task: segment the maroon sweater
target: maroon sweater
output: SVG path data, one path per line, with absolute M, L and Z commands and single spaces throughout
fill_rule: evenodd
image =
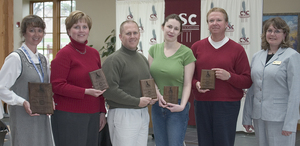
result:
M 98 97 L 94 97 L 89 95 L 84 94 L 86 88 L 92 88 L 92 84 L 89 76 L 89 72 L 96 70 L 101 68 L 100 56 L 97 50 L 86 45 L 87 41 L 84 44 L 77 42 L 70 37 L 71 42 L 63 48 L 58 52 L 55 58 L 51 63 L 51 74 L 50 81 L 52 84 L 52 89 L 54 93 L 54 100 L 56 104 L 56 109 L 63 111 L 77 113 L 87 113 L 106 112 L 105 108 L 104 99 L 102 95 Z M 86 54 L 81 54 L 74 48 L 77 48 L 80 52 L 84 52 L 86 47 Z
M 208 38 L 204 39 L 199 41 L 193 44 L 191 48 L 193 52 L 196 59 L 197 59 L 195 65 L 196 65 L 193 80 L 192 82 L 193 92 L 197 101 L 239 101 L 243 96 L 243 89 L 249 88 L 252 83 L 250 73 L 250 67 L 247 56 L 243 47 L 229 38 L 228 42 L 218 49 L 216 49 L 209 43 Z M 231 77 L 229 80 L 225 81 L 216 78 L 215 85 L 215 90 L 211 90 L 205 93 L 199 93 L 195 87 L 196 82 L 200 81 L 201 73 L 201 69 L 211 69 L 214 68 L 219 68 L 224 69 L 230 73 Z

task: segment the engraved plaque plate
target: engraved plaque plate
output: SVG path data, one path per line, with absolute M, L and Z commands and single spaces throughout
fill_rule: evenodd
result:
M 215 89 L 215 71 L 211 70 L 208 70 L 202 69 L 201 74 L 201 78 L 200 83 L 201 89 Z
M 89 73 L 90 78 L 92 82 L 93 86 L 94 89 L 101 90 L 101 91 L 106 89 L 110 87 L 109 86 L 107 82 L 106 78 L 102 70 L 103 69 L 100 69 L 90 72 Z
M 140 83 L 142 95 L 144 97 L 149 97 L 154 99 L 157 98 L 156 90 L 155 85 L 154 79 L 143 79 L 145 80 L 140 80 Z
M 53 100 L 52 96 L 53 94 L 52 89 L 52 85 L 49 83 L 33 83 L 29 82 L 28 84 L 29 94 L 29 98 L 30 108 L 32 111 L 32 113 L 43 114 L 53 114 Z
M 178 88 L 180 87 L 176 86 L 164 86 L 164 92 L 163 96 L 164 100 L 168 103 L 178 104 Z

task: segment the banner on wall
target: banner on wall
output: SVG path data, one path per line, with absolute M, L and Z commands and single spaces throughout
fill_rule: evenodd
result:
M 173 13 L 178 14 L 183 22 L 182 33 L 178 37 L 178 41 L 185 45 L 189 47 L 191 47 L 193 43 L 199 40 L 200 40 L 200 22 L 201 18 L 200 9 L 200 0 L 165 0 L 165 17 Z
M 120 34 L 119 29 L 121 23 L 126 20 L 131 20 L 135 21 L 138 24 L 140 32 L 140 41 L 138 45 L 138 51 L 144 55 L 146 57 L 148 57 L 148 51 L 151 46 L 157 43 L 162 43 L 163 41 L 163 34 L 161 29 L 161 25 L 164 19 L 164 9 L 165 5 L 164 0 L 158 0 L 152 1 L 146 0 L 148 1 L 142 0 L 117 0 L 116 5 L 116 34 Z M 120 39 L 116 39 L 116 47 L 118 50 L 121 46 L 121 42 Z
M 165 17 L 174 13 L 179 15 L 183 22 L 183 31 L 178 37 L 178 41 L 187 46 L 191 47 L 193 43 L 210 35 L 206 21 L 206 13 L 213 7 L 220 7 L 225 9 L 229 16 L 228 29 L 227 27 L 226 36 L 239 43 L 244 47 L 249 59 L 251 59 L 254 53 L 260 50 L 261 39 L 260 38 L 261 31 L 262 9 L 263 0 L 233 0 L 229 1 L 219 0 L 150 0 L 152 1 L 144 0 L 117 0 L 116 5 L 116 34 L 119 34 L 119 26 L 124 20 L 131 19 L 137 22 L 141 33 L 141 38 L 138 47 L 140 52 L 146 57 L 148 56 L 148 51 L 151 46 L 157 43 L 163 43 L 163 33 L 161 29 L 161 25 L 163 22 Z M 189 100 L 191 106 L 189 114 L 189 125 L 195 125 L 195 118 L 193 102 L 194 98 L 192 94 Z M 121 45 L 120 39 L 116 39 L 116 48 L 119 49 Z M 202 26 L 201 23 L 201 16 L 202 18 Z M 238 123 L 240 120 L 240 115 L 239 117 Z

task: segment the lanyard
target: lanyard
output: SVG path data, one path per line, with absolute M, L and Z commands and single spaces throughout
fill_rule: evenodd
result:
M 33 65 L 38 74 L 40 78 L 40 80 L 43 84 L 44 80 L 44 73 L 41 61 L 39 55 L 38 56 L 37 54 L 38 58 L 40 64 L 42 75 L 35 64 L 32 60 L 31 57 L 27 51 L 24 47 L 25 46 L 22 46 L 22 50 L 25 52 L 28 57 L 30 61 Z

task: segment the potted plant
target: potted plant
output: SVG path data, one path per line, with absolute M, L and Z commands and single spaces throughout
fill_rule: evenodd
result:
M 116 38 L 115 31 L 114 29 L 110 32 L 112 33 L 108 36 L 107 37 L 104 42 L 105 42 L 106 46 L 104 46 L 98 51 L 100 52 L 102 51 L 101 57 L 105 57 L 106 55 L 106 57 L 115 52 L 115 46 Z

